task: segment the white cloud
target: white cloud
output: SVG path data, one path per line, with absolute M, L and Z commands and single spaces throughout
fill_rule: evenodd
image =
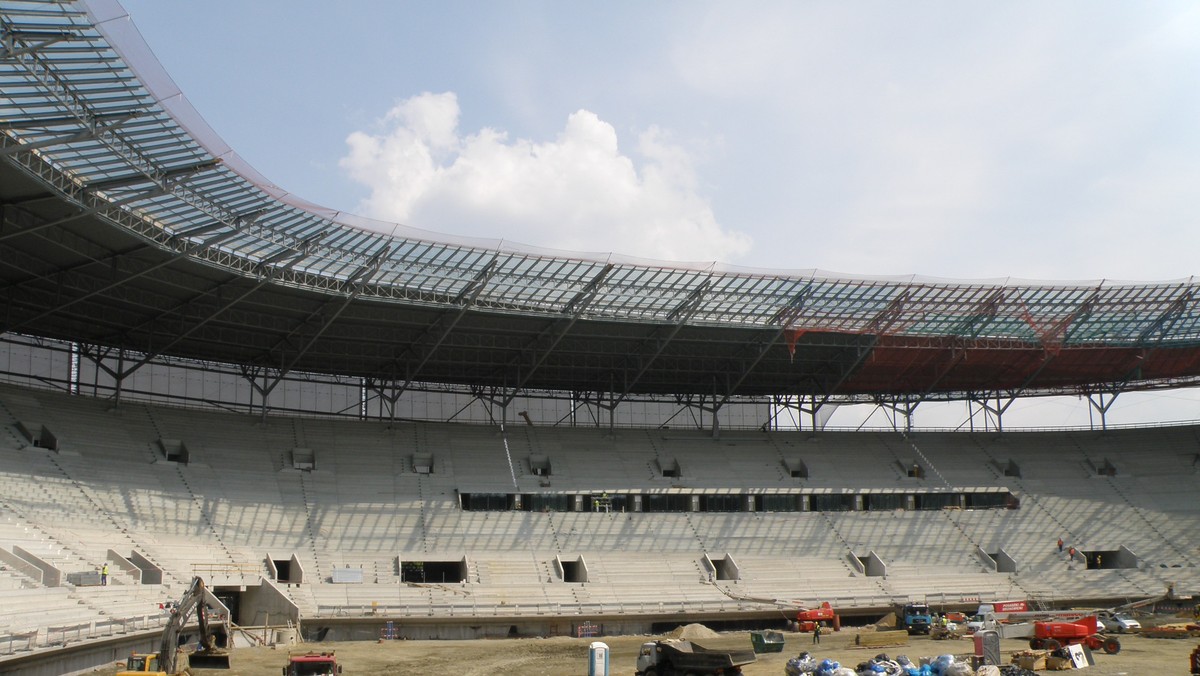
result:
M 449 234 L 500 238 L 532 245 L 573 251 L 610 252 L 665 260 L 734 262 L 749 251 L 751 242 L 746 234 L 722 228 L 698 187 L 693 158 L 664 132 L 654 127 L 639 135 L 636 158 L 621 152 L 614 127 L 584 109 L 570 115 L 563 130 L 550 142 L 508 138 L 504 132 L 486 128 L 467 135 L 458 130 L 459 107 L 454 93 L 424 93 L 401 102 L 385 115 L 377 132 L 357 131 L 346 138 L 350 150 L 340 163 L 353 179 L 369 187 L 370 194 L 360 207 L 364 215 Z
M 768 2 L 749 8 L 728 3 L 702 3 L 682 19 L 687 28 L 670 36 L 668 54 L 682 83 L 703 98 L 698 110 L 718 107 L 742 127 L 728 132 L 731 149 L 753 148 L 726 166 L 737 169 L 749 158 L 765 158 L 755 175 L 772 177 L 770 195 L 745 186 L 737 193 L 751 195 L 739 216 L 759 241 L 800 240 L 806 247 L 764 247 L 755 252 L 756 264 L 781 267 L 817 267 L 853 274 L 917 274 L 958 277 L 1173 279 L 1196 272 L 1186 253 L 1200 245 L 1190 180 L 1197 174 L 1195 117 L 1200 101 L 1192 84 L 1200 43 L 1200 11 L 1183 3 L 1153 3 L 1135 8 L 1119 3 L 992 5 L 925 3 L 880 6 L 866 13 L 858 5 Z M 1151 239 L 1172 242 L 1172 247 L 1143 256 L 1129 255 L 1128 240 Z M 738 177 L 713 173 L 705 177 L 724 188 Z M 770 163 L 776 156 L 790 158 L 791 166 Z

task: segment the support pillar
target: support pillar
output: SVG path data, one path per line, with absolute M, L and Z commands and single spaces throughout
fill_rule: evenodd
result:
M 1107 413 L 1121 392 L 1117 391 L 1106 392 L 1090 393 L 1086 396 L 1089 404 L 1089 428 L 1095 430 L 1095 423 L 1093 417 L 1093 410 L 1100 415 L 1100 428 L 1103 432 L 1107 430 Z M 1108 397 L 1106 402 L 1105 398 L 1106 393 Z

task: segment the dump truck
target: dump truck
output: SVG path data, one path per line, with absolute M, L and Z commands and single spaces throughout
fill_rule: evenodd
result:
M 928 605 L 924 603 L 910 603 L 903 606 L 898 618 L 902 628 L 907 630 L 910 635 L 921 634 L 929 634 L 933 621 Z
M 337 663 L 334 651 L 326 651 L 322 652 L 293 653 L 288 655 L 288 664 L 284 667 L 282 672 L 283 676 L 335 676 L 342 673 L 342 667 Z
M 733 676 L 742 674 L 741 666 L 755 662 L 757 658 L 753 650 L 734 650 L 708 649 L 691 641 L 678 639 L 667 639 L 643 643 L 636 664 L 636 676 L 681 676 L 685 674 L 692 674 L 696 676 Z
M 124 669 L 116 676 L 131 676 L 150 674 L 157 676 L 172 676 L 188 672 L 189 668 L 206 669 L 230 669 L 229 649 L 232 635 L 230 621 L 226 613 L 216 617 L 210 617 L 209 606 L 224 607 L 208 589 L 200 577 L 195 577 L 182 598 L 171 611 L 171 615 L 160 637 L 160 649 L 158 653 L 143 654 L 135 653 L 128 658 Z M 191 652 L 181 649 L 180 640 L 190 615 L 195 612 L 199 635 L 198 645 Z

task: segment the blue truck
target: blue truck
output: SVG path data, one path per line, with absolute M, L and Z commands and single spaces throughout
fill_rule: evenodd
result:
M 910 603 L 903 606 L 899 619 L 902 628 L 906 629 L 910 635 L 921 634 L 929 634 L 933 623 L 933 618 L 926 603 Z

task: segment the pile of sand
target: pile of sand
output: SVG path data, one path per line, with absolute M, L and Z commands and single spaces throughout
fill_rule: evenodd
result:
M 718 633 L 701 624 L 694 623 L 678 627 L 669 634 L 670 638 L 675 638 L 692 640 L 697 639 L 708 639 L 720 637 Z

